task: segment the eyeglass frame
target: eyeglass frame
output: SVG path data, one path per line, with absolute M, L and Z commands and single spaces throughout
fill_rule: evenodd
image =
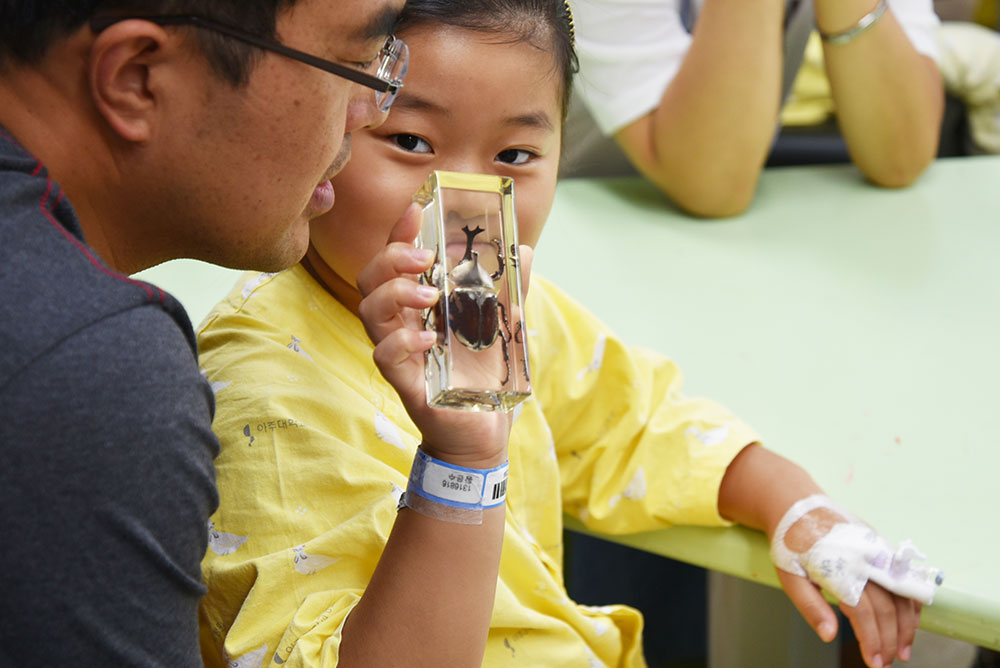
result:
M 163 26 L 185 25 L 206 29 L 303 63 L 372 89 L 376 92 L 376 106 L 383 113 L 388 111 L 402 87 L 408 64 L 408 48 L 404 41 L 390 34 L 379 53 L 382 60 L 376 75 L 326 60 L 287 46 L 275 40 L 264 38 L 219 22 L 196 15 L 177 14 L 173 15 L 128 15 L 108 17 L 95 17 L 90 20 L 90 29 L 98 33 L 119 22 L 127 20 L 142 20 Z M 399 78 L 389 79 L 385 69 L 403 58 L 402 74 Z M 394 53 L 400 53 L 394 59 L 390 60 Z

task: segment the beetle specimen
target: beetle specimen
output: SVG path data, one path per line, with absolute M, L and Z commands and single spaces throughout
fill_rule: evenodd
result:
M 497 248 L 498 271 L 491 275 L 480 265 L 478 252 L 473 249 L 476 236 L 485 230 L 477 226 L 473 231 L 466 226 L 461 229 L 466 235 L 466 250 L 462 259 L 449 274 L 454 286 L 448 299 L 449 311 L 449 323 L 456 336 L 466 347 L 476 351 L 488 348 L 495 342 L 498 335 L 506 342 L 509 338 L 509 326 L 503 304 L 499 302 L 495 282 L 502 276 L 504 268 L 502 249 L 498 240 L 492 241 Z M 499 315 L 507 332 L 506 337 L 501 333 Z
M 471 350 L 480 351 L 491 347 L 499 337 L 501 341 L 506 373 L 500 385 L 505 385 L 510 377 L 510 356 L 508 345 L 513 337 L 504 304 L 499 300 L 496 282 L 504 273 L 503 247 L 498 239 L 491 242 L 497 249 L 498 270 L 492 275 L 479 263 L 479 253 L 473 249 L 475 238 L 485 230 L 479 226 L 471 230 L 466 225 L 462 229 L 466 236 L 466 248 L 462 259 L 448 274 L 453 287 L 447 300 L 448 312 L 448 325 L 458 341 Z M 439 328 L 444 326 L 443 305 L 440 301 L 434 308 L 434 320 Z M 435 266 L 431 276 L 424 277 L 428 283 L 441 287 L 439 271 Z

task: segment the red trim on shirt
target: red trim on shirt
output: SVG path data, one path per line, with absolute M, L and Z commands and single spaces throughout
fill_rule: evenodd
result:
M 47 200 L 54 185 L 50 177 L 46 176 L 47 188 L 39 203 L 39 207 L 43 214 L 63 235 L 69 241 L 88 258 L 92 265 L 103 273 L 110 277 L 139 287 L 144 290 L 151 301 L 155 299 L 153 292 L 150 285 L 135 280 L 113 271 L 103 266 L 92 254 L 89 249 L 63 227 L 55 218 L 48 206 Z M 159 303 L 163 303 L 165 299 L 165 294 L 162 289 L 156 287 L 159 294 Z
M 152 301 L 156 299 L 150 285 L 130 278 L 103 266 L 93 255 L 87 246 L 83 244 L 57 221 L 47 201 L 52 191 L 55 182 L 46 174 L 46 181 L 47 187 L 39 202 L 39 208 L 48 221 L 62 233 L 64 237 L 86 256 L 93 266 L 109 277 L 142 288 L 146 293 L 148 298 Z M 31 172 L 31 176 L 38 176 L 44 169 L 43 163 L 33 155 L 5 131 L 0 128 L 0 137 L 28 153 L 36 162 L 35 169 Z M 165 292 L 157 286 L 153 286 L 157 291 L 161 305 L 165 300 Z M 63 197 L 63 193 L 60 188 L 55 204 L 59 204 Z

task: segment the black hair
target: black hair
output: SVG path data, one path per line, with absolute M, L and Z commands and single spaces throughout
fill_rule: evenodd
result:
M 40 61 L 53 43 L 83 26 L 93 17 L 133 14 L 141 15 L 194 14 L 234 26 L 263 37 L 274 38 L 278 13 L 294 4 L 296 0 L 0 0 L 0 69 L 10 63 L 29 65 Z M 235 86 L 245 83 L 254 64 L 261 55 L 257 49 L 207 30 L 195 30 L 197 43 L 218 75 Z
M 425 23 L 437 23 L 487 33 L 512 36 L 517 43 L 524 42 L 552 53 L 562 81 L 562 110 L 565 121 L 573 75 L 579 69 L 575 50 L 573 21 L 567 0 L 407 0 L 396 28 L 397 32 Z

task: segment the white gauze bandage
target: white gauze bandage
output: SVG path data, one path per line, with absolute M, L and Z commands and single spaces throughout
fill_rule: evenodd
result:
M 779 569 L 807 578 L 832 594 L 841 602 L 852 607 L 858 604 L 865 586 L 869 580 L 898 595 L 916 600 L 926 605 L 931 604 L 936 590 L 943 580 L 943 573 L 937 569 L 913 565 L 912 561 L 926 559 L 909 540 L 902 541 L 896 549 L 872 528 L 853 515 L 836 506 L 827 496 L 817 494 L 798 501 L 786 513 L 777 526 L 771 542 L 771 559 Z M 794 552 L 785 545 L 785 535 L 802 517 L 819 508 L 825 508 L 842 517 L 844 522 L 836 524 L 805 552 Z

